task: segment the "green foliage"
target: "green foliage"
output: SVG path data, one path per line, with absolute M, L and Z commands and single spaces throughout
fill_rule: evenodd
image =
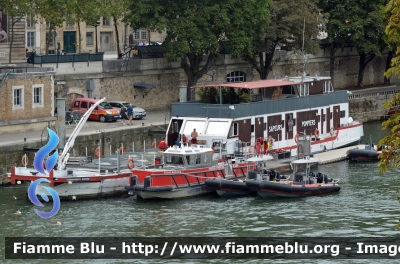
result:
M 270 24 L 264 28 L 265 35 L 260 38 L 253 38 L 252 45 L 252 52 L 243 55 L 243 59 L 249 62 L 259 73 L 261 79 L 266 79 L 274 64 L 273 59 L 274 53 L 277 46 L 286 44 L 294 49 L 295 52 L 302 53 L 304 39 L 304 54 L 317 54 L 319 47 L 318 40 L 315 40 L 318 34 L 318 24 L 325 22 L 320 15 L 320 11 L 314 0 L 284 1 L 273 0 L 270 6 L 271 17 Z M 264 51 L 266 55 L 264 60 L 263 55 Z M 303 38 L 303 27 L 305 30 Z
M 380 158 L 379 167 L 379 172 L 382 173 L 391 168 L 400 166 L 400 156 L 398 152 L 400 148 L 400 112 L 396 112 L 396 113 L 390 116 L 386 121 L 382 122 L 382 130 L 390 129 L 389 134 L 378 142 L 378 147 L 384 145 L 389 147 L 383 150 L 379 157 Z M 393 106 L 400 105 L 400 93 L 396 93 L 392 98 L 392 99 L 384 104 L 383 109 L 388 109 Z
M 399 25 L 400 21 L 400 1 L 396 0 L 391 0 L 387 5 L 385 9 L 385 13 L 389 18 L 388 23 L 385 30 L 386 36 L 387 36 L 386 41 L 392 50 L 396 50 L 396 55 L 400 55 L 400 29 Z M 400 56 L 397 56 L 392 61 L 391 67 L 384 75 L 389 78 L 392 74 L 400 76 Z
M 143 27 L 151 30 L 166 31 L 167 35 L 163 44 L 166 52 L 165 56 L 172 61 L 179 57 L 183 58 L 182 64 L 188 64 L 183 68 L 188 77 L 188 87 L 195 85 L 200 78 L 209 71 L 220 49 L 219 41 L 225 41 L 225 47 L 235 56 L 251 53 L 253 38 L 261 38 L 265 34 L 264 29 L 268 22 L 269 13 L 268 8 L 269 1 L 263 0 L 223 0 L 219 1 L 209 0 L 198 1 L 188 0 L 136 0 L 129 5 L 129 12 L 125 19 L 134 30 Z M 205 64 L 201 64 L 203 60 L 203 56 L 207 59 Z
M 376 55 L 380 55 L 385 46 L 384 39 L 384 29 L 387 22 L 383 19 L 382 12 L 383 8 L 387 0 L 351 0 L 347 1 L 337 0 L 320 0 L 320 6 L 325 12 L 329 14 L 329 19 L 327 25 L 327 30 L 330 41 L 336 40 L 343 44 L 350 43 L 355 46 L 360 56 L 358 79 L 358 86 L 362 87 L 362 83 L 365 67 Z

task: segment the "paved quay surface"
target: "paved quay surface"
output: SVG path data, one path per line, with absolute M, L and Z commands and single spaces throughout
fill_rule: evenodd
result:
M 126 125 L 122 125 L 122 120 L 118 120 L 115 122 L 106 122 L 102 123 L 98 121 L 92 121 L 88 120 L 82 129 L 79 135 L 87 135 L 102 132 L 106 132 L 117 131 L 123 129 L 127 129 L 140 127 L 145 126 L 149 126 L 153 125 L 160 126 L 160 129 L 164 127 L 164 124 L 168 124 L 170 118 L 169 114 L 167 110 L 158 110 L 156 111 L 147 111 L 146 117 L 142 119 L 132 121 L 133 125 L 131 126 Z M 41 140 L 42 130 L 37 131 L 26 131 L 18 133 L 4 133 L 0 135 L 0 147 L 26 143 L 35 143 Z M 67 140 L 77 125 L 73 124 L 70 125 L 66 124 L 66 134 Z

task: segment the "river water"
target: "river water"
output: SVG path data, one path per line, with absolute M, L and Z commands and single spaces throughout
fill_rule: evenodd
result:
M 318 170 L 340 180 L 342 190 L 337 194 L 315 197 L 266 200 L 256 197 L 246 197 L 223 199 L 213 195 L 170 201 L 146 201 L 120 197 L 108 199 L 62 202 L 60 212 L 51 219 L 42 219 L 33 212 L 35 207 L 26 198 L 26 187 L 0 187 L 0 227 L 2 239 L 0 243 L 0 256 L 4 256 L 4 237 L 26 236 L 33 237 L 139 237 L 147 236 L 168 237 L 288 237 L 359 237 L 398 236 L 399 230 L 395 228 L 400 216 L 397 198 L 400 185 L 398 177 L 400 170 L 393 170 L 379 176 L 377 163 L 351 163 L 343 160 L 342 162 L 319 166 Z M 365 140 L 369 142 L 370 134 L 375 143 L 386 134 L 381 131 L 380 122 L 372 122 L 364 125 Z M 7 263 L 55 263 L 54 260 L 6 260 Z M 93 260 L 92 263 L 132 263 L 134 260 Z M 56 263 L 87 263 L 89 260 L 63 260 Z M 172 263 L 172 261 L 152 260 L 147 263 Z M 241 260 L 240 263 L 259 263 L 260 260 Z M 223 260 L 207 261 L 218 263 Z M 187 260 L 177 262 L 187 264 Z M 378 262 L 370 260 L 371 264 Z M 324 259 L 324 263 L 331 262 Z

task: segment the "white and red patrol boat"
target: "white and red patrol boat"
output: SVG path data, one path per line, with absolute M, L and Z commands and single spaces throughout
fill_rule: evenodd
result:
M 129 185 L 125 187 L 129 192 L 130 195 L 136 195 L 144 199 L 155 198 L 172 199 L 190 197 L 215 191 L 207 187 L 205 183 L 207 179 L 215 178 L 234 179 L 242 179 L 246 177 L 249 170 L 256 170 L 256 162 L 247 163 L 243 160 L 239 161 L 232 157 L 228 157 L 221 159 L 214 159 L 214 150 L 203 145 L 193 144 L 193 145 L 180 148 L 176 146 L 168 148 L 162 155 L 158 162 L 157 168 L 132 168 L 131 171 L 134 175 L 131 180 Z
M 85 157 L 82 159 L 77 160 L 76 164 L 67 163 L 69 158 L 69 150 L 73 147 L 75 139 L 92 111 L 96 106 L 105 100 L 104 98 L 93 105 L 83 116 L 68 140 L 62 152 L 59 156 L 57 166 L 46 174 L 38 172 L 34 167 L 30 167 L 26 155 L 22 159 L 23 167 L 11 167 L 11 171 L 7 175 L 13 185 L 25 182 L 31 182 L 44 177 L 49 182 L 43 182 L 36 187 L 36 194 L 40 197 L 42 193 L 46 194 L 50 197 L 47 191 L 44 187 L 50 187 L 56 191 L 61 200 L 71 200 L 109 196 L 127 193 L 124 187 L 132 176 L 130 169 L 120 170 L 119 157 L 119 151 L 116 152 L 118 158 L 111 161 L 97 159 L 94 163 Z

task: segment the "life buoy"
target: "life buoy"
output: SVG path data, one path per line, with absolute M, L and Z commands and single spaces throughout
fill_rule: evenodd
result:
M 330 130 L 330 134 L 333 135 L 334 135 L 334 130 L 333 126 Z
M 248 153 L 253 154 L 254 152 L 254 146 L 252 145 L 250 145 L 248 149 Z
M 158 145 L 156 141 L 152 142 L 152 143 L 151 147 L 154 148 L 158 148 Z
M 26 167 L 28 165 L 29 161 L 29 160 L 27 155 L 23 155 L 25 156 L 22 156 L 21 162 L 23 167 Z
M 318 129 L 319 128 L 316 128 L 314 134 L 316 139 L 319 138 L 320 134 L 320 133 Z
M 98 148 L 95 149 L 94 154 L 96 158 L 100 158 L 98 157 L 102 156 L 102 149 L 98 147 Z
M 120 147 L 119 150 L 122 155 L 124 155 L 126 152 L 124 148 L 122 147 Z
M 299 135 L 298 136 L 297 132 L 294 138 L 294 140 L 297 144 L 298 143 L 298 139 Z
M 127 164 L 127 165 L 129 169 L 133 169 L 134 167 L 134 162 L 133 158 L 129 158 Z

